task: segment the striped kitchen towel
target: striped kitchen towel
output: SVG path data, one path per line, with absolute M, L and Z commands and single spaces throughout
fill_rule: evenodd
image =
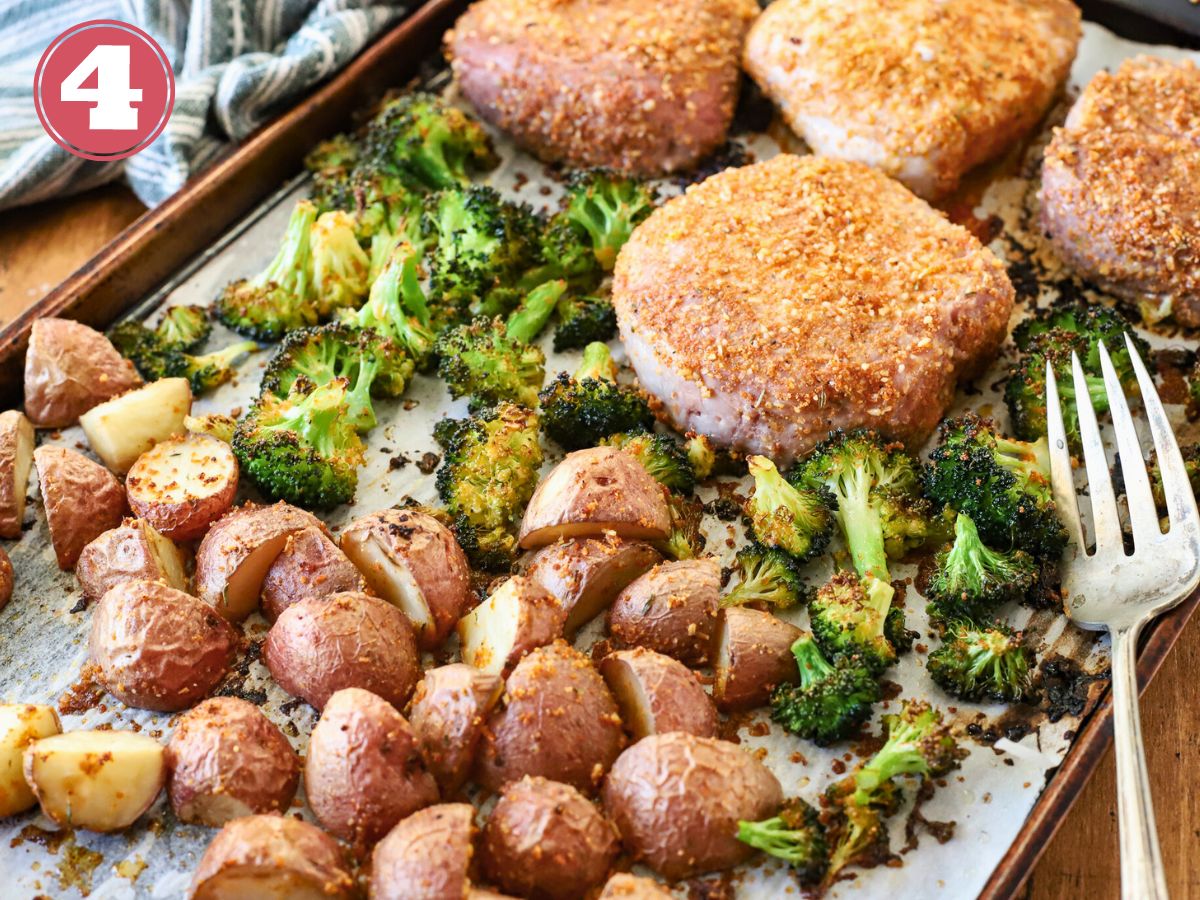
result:
M 138 198 L 153 207 L 178 190 L 192 173 L 206 166 L 230 141 L 239 141 L 352 59 L 370 40 L 405 11 L 399 0 L 0 0 L 0 210 L 82 190 L 125 176 Z M 97 19 L 117 19 L 143 28 L 165 49 L 176 75 L 176 101 L 168 126 L 152 145 L 133 157 L 109 164 L 83 160 L 58 147 L 41 128 L 32 99 L 33 78 L 40 55 L 56 36 L 76 23 Z

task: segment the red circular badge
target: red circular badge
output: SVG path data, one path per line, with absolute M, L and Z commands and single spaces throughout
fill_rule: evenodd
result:
M 162 48 L 146 32 L 126 23 L 113 20 L 94 20 L 75 25 L 54 39 L 40 58 L 34 78 L 34 99 L 40 122 L 54 141 L 72 154 L 89 160 L 112 161 L 128 157 L 147 147 L 165 128 L 173 106 L 175 86 L 172 68 Z

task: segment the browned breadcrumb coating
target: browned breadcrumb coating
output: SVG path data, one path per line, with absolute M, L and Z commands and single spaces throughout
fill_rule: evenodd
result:
M 866 162 L 897 178 L 921 196 L 932 198 L 953 190 L 964 172 L 998 155 L 1030 131 L 1042 117 L 1069 73 L 1080 35 L 1080 11 L 1068 0 L 777 0 L 757 19 L 744 48 L 745 70 L 781 108 L 790 126 L 820 154 Z
M 759 9 L 751 0 L 483 0 L 470 7 L 446 36 L 446 52 L 462 91 L 486 120 L 511 133 L 518 143 L 545 161 L 581 166 L 606 166 L 638 174 L 655 174 L 689 167 L 723 142 L 738 98 L 738 56 L 746 30 Z
M 981 370 L 1004 338 L 1015 295 L 1001 262 L 972 236 L 887 176 L 862 164 L 824 158 L 781 155 L 765 162 L 721 172 L 658 208 L 622 248 L 612 290 L 623 342 L 643 387 L 662 401 L 666 413 L 682 431 L 695 430 L 728 447 L 767 455 L 783 464 L 814 447 L 831 429 L 870 426 L 916 447 L 930 434 L 951 401 L 957 381 Z
M 1115 73 L 1101 72 L 1089 83 L 1046 149 L 1041 194 L 1043 224 L 1060 253 L 1083 275 L 1121 297 L 1169 304 L 1178 322 L 1190 327 L 1200 326 L 1200 69 L 1192 62 L 1174 63 L 1144 55 L 1124 62 Z

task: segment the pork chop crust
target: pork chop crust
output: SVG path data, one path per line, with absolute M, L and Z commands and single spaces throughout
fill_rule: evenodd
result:
M 1171 309 L 1180 325 L 1200 327 L 1200 69 L 1190 62 L 1176 63 L 1141 55 L 1123 63 L 1115 73 L 1099 72 L 1082 92 L 1062 128 L 1057 129 L 1045 152 L 1040 194 L 1043 226 L 1061 255 L 1084 276 L 1117 296 L 1130 300 L 1147 300 Z
M 735 109 L 740 73 L 738 61 L 744 36 L 759 7 L 752 0 L 480 0 L 466 11 L 446 37 L 446 53 L 462 91 L 486 120 L 510 133 L 517 142 L 543 160 L 579 166 L 603 166 L 643 175 L 664 173 L 691 166 L 723 142 Z
M 765 454 L 784 464 L 809 450 L 833 429 L 867 426 L 918 447 L 931 433 L 951 401 L 958 380 L 979 372 L 1004 340 L 1015 294 L 1001 262 L 973 236 L 881 172 L 856 162 L 784 154 L 754 165 L 722 171 L 658 208 L 634 233 L 619 255 L 614 274 L 613 298 L 626 351 L 643 387 L 658 398 L 678 429 L 698 431 L 731 448 Z
M 749 33 L 743 55 L 744 69 L 780 107 L 785 120 L 818 154 L 866 162 L 901 180 L 918 194 L 931 200 L 954 189 L 965 171 L 998 155 L 1031 131 L 1045 113 L 1069 73 L 1081 32 L 1079 11 L 1070 0 L 778 0 L 764 11 Z

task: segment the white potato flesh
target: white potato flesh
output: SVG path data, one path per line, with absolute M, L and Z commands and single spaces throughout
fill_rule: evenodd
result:
M 185 553 L 175 542 L 161 534 L 148 524 L 144 524 L 143 531 L 149 546 L 165 577 L 169 586 L 184 592 L 188 592 L 188 579 Z
M 25 779 L 32 788 L 45 814 L 60 825 L 102 832 L 117 831 L 129 826 L 147 810 L 163 788 L 166 770 L 163 745 L 147 735 L 124 731 L 78 731 L 42 738 L 25 749 L 23 759 Z
M 189 382 L 183 378 L 164 378 L 128 392 L 92 408 L 81 416 L 79 421 L 91 448 L 111 470 L 124 474 L 140 456 L 156 444 L 184 431 L 184 419 L 190 411 L 192 397 Z
M 434 627 L 433 616 L 423 593 L 412 572 L 408 566 L 387 554 L 371 533 L 366 533 L 360 537 L 348 535 L 341 545 L 341 549 L 361 571 L 370 575 L 369 580 L 373 590 L 385 600 L 401 609 L 418 633 Z
M 23 413 L 17 410 L 8 410 L 0 414 L 0 538 L 18 538 L 21 534 L 26 502 L 26 492 L 33 460 L 35 438 L 33 426 Z
M 460 620 L 458 627 L 463 661 L 489 674 L 506 675 L 524 655 L 561 637 L 566 614 L 551 595 L 537 583 L 520 575 L 507 580 L 485 600 Z
M 25 780 L 23 772 L 23 756 L 25 749 L 35 741 L 61 732 L 61 727 L 56 711 L 50 706 L 28 704 L 0 704 L 0 818 L 16 814 L 36 805 L 37 799 Z
M 229 510 L 236 492 L 239 472 L 237 461 L 229 444 L 207 435 L 190 434 L 158 443 L 140 456 L 129 470 L 126 485 L 130 505 L 135 512 L 165 534 L 177 540 L 191 540 L 202 536 L 212 522 Z

